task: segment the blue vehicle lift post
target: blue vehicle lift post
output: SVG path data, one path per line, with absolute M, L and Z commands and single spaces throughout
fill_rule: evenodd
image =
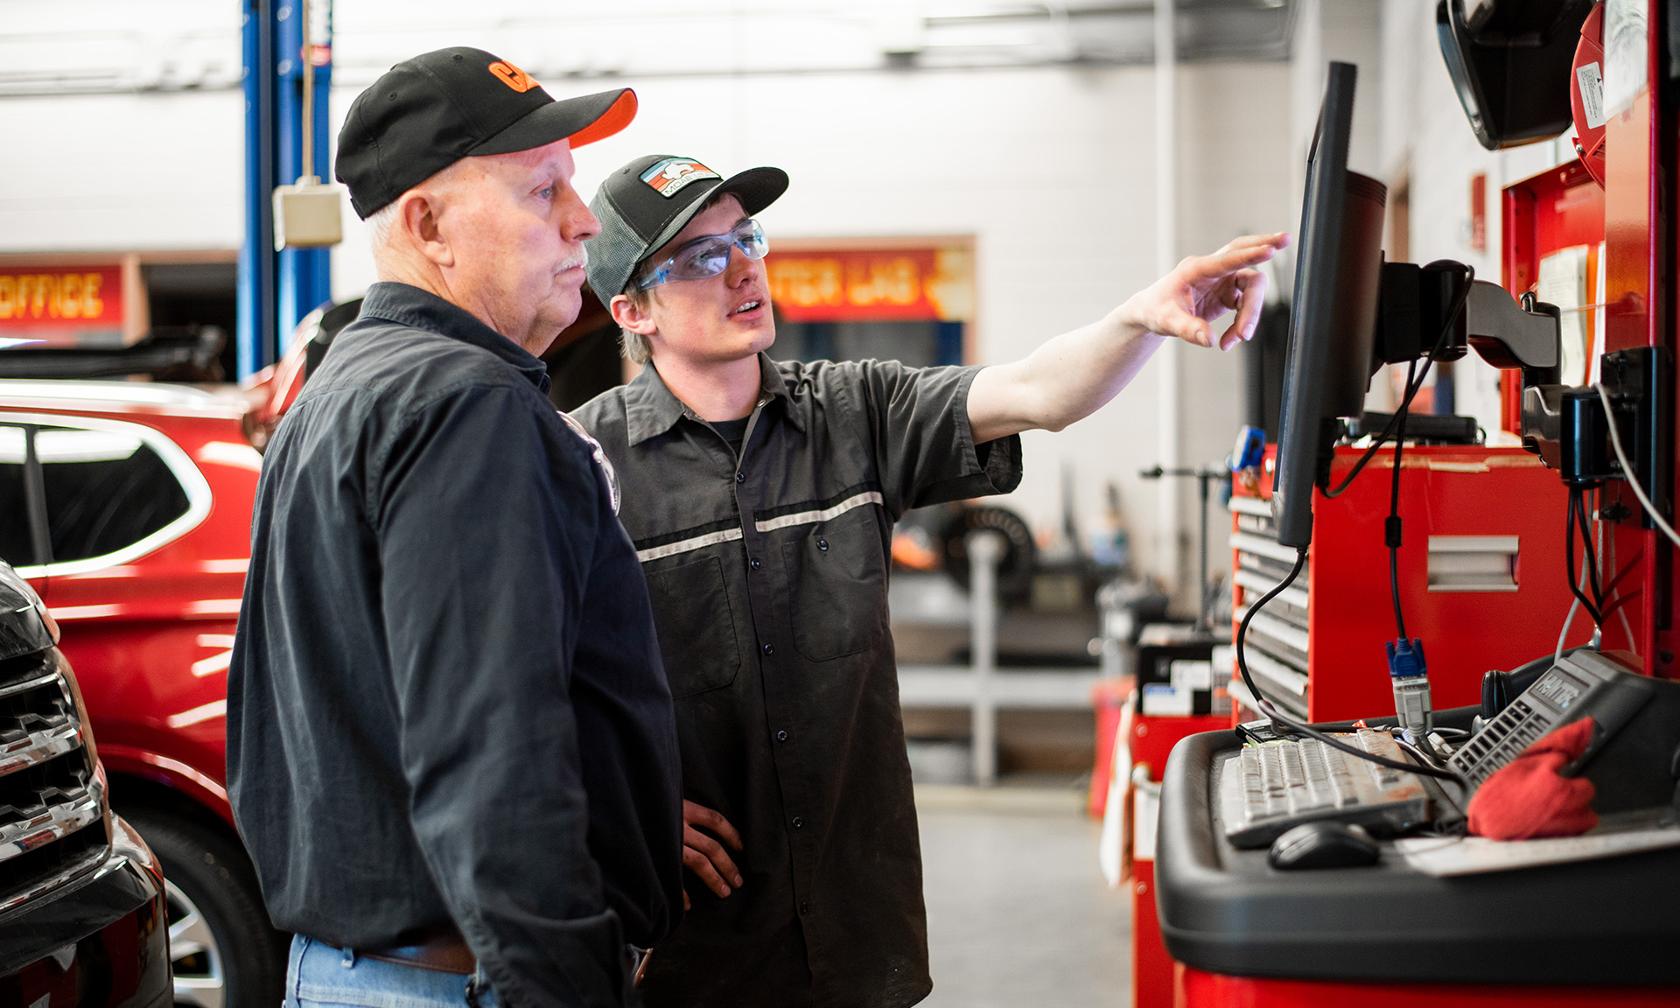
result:
M 323 248 L 274 250 L 273 190 L 277 184 L 293 182 L 301 173 L 330 179 L 327 136 L 327 99 L 331 76 L 330 60 L 316 67 L 304 56 L 305 0 L 243 0 L 242 44 L 245 109 L 245 232 L 239 259 L 238 292 L 237 367 L 241 381 L 275 361 L 281 352 L 280 339 L 305 315 L 330 298 L 330 252 Z M 303 172 L 304 74 L 311 73 L 311 166 Z M 312 0 L 329 12 L 315 23 L 326 27 L 309 41 L 322 52 L 330 52 L 330 0 Z

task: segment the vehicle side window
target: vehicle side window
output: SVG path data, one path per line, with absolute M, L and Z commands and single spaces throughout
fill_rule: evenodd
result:
M 161 457 L 134 435 L 115 431 L 50 427 L 42 426 L 36 435 L 36 453 L 40 461 L 47 505 L 53 563 L 64 563 L 108 555 L 143 539 L 185 514 L 189 506 L 188 495 Z
M 27 430 L 18 426 L 0 425 L 0 558 L 20 567 L 40 562 L 40 558 L 35 556 L 30 527 L 25 477 L 26 445 Z

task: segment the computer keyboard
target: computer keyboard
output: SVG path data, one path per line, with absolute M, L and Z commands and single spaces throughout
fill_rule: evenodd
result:
M 1418 775 L 1381 766 L 1341 751 L 1309 737 L 1249 744 L 1222 766 L 1221 791 L 1222 821 L 1227 839 L 1239 849 L 1266 846 L 1281 833 L 1302 822 L 1325 819 L 1360 824 L 1378 835 L 1394 835 L 1429 819 L 1431 794 Z M 1387 731 L 1362 729 L 1349 733 L 1336 733 L 1336 737 L 1375 755 L 1402 761 L 1409 759 Z

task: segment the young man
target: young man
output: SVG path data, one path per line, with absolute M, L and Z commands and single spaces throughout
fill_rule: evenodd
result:
M 886 601 L 891 524 L 910 507 L 1013 490 L 1021 478 L 1019 431 L 1062 428 L 1109 401 L 1168 336 L 1210 346 L 1210 322 L 1235 307 L 1237 319 L 1218 341 L 1226 349 L 1253 333 L 1265 282 L 1253 268 L 1285 243 L 1284 235 L 1240 239 L 1213 256 L 1191 259 L 1096 323 L 1051 339 L 1023 361 L 993 368 L 908 368 L 894 362 L 774 363 L 764 353 L 774 340 L 763 231 L 753 218 L 782 194 L 789 180 L 778 168 L 755 168 L 726 179 L 692 158 L 655 155 L 634 160 L 607 179 L 591 205 L 603 228 L 590 245 L 589 283 L 620 325 L 630 359 L 649 364 L 632 382 L 598 397 L 574 414 L 600 441 L 621 479 L 623 520 L 647 575 L 677 716 L 683 769 L 685 863 L 701 884 L 686 887 L 693 909 L 652 958 L 643 991 L 649 1006 L 895 1008 L 920 1001 L 929 991 L 919 848 Z
M 586 241 L 600 227 L 572 186 L 572 148 L 619 131 L 635 113 L 635 95 L 623 90 L 557 102 L 516 66 L 478 49 L 431 51 L 393 67 L 354 101 L 340 135 L 337 173 L 373 234 L 376 282 L 269 444 L 257 495 L 250 567 L 229 680 L 229 791 L 274 924 L 294 933 L 285 1004 L 505 1005 L 610 1008 L 631 999 L 627 944 L 651 945 L 671 929 L 680 896 L 680 815 L 675 730 L 643 578 L 592 450 L 548 404 L 541 353 L 578 314 Z

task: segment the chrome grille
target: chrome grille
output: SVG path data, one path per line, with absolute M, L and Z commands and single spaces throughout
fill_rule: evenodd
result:
M 54 650 L 7 661 L 0 671 L 0 911 L 95 864 L 102 855 L 105 845 L 105 790 L 94 763 L 73 694 Z M 58 852 L 51 849 L 73 835 L 77 840 Z
M 23 680 L 36 678 L 42 675 L 52 673 L 56 667 L 54 652 L 48 651 L 27 654 L 12 658 L 0 660 L 0 690 Z

